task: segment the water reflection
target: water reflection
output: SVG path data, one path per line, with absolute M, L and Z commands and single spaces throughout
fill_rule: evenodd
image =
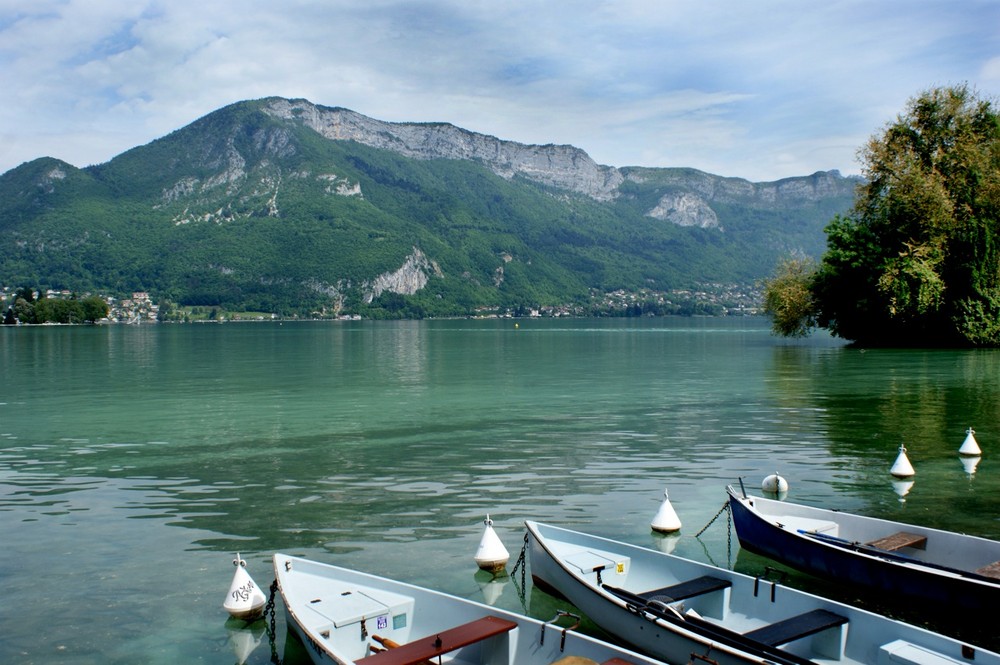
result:
M 511 580 L 480 578 L 473 559 L 486 513 L 514 560 L 522 548 L 524 519 L 550 522 L 727 566 L 738 549 L 722 517 L 699 538 L 690 538 L 725 505 L 724 486 L 744 476 L 753 488 L 777 468 L 789 480 L 793 500 L 999 537 L 1000 476 L 986 454 L 971 473 L 955 462 L 956 436 L 974 424 L 984 443 L 997 439 L 991 424 L 1000 421 L 1000 356 L 992 352 L 865 352 L 825 339 L 791 343 L 771 339 L 764 321 L 527 322 L 516 332 L 507 321 L 131 327 L 0 331 L 0 357 L 7 373 L 0 390 L 0 522 L 7 554 L 23 568 L 0 573 L 10 602 L 0 608 L 5 633 L 0 659 L 46 662 L 233 662 L 218 600 L 230 581 L 232 552 L 241 551 L 261 587 L 271 580 L 270 553 L 288 551 L 521 610 L 522 597 L 505 589 Z M 900 440 L 906 440 L 921 480 L 901 503 L 887 472 Z M 649 530 L 666 486 L 686 535 L 660 536 Z M 531 590 L 524 601 L 535 618 L 551 619 L 558 603 Z M 81 629 L 65 638 L 46 638 L 54 615 Z M 293 639 L 285 643 L 286 663 L 306 662 Z M 266 662 L 265 650 L 256 645 L 248 662 Z

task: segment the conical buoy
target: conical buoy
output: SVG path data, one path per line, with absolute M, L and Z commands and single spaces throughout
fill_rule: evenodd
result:
M 899 453 L 890 471 L 890 474 L 898 478 L 908 478 L 914 476 L 915 472 L 906 454 L 905 446 L 901 444 L 899 448 Z
M 776 473 L 767 476 L 763 479 L 761 487 L 762 491 L 777 495 L 780 497 L 783 495 L 787 495 L 789 488 L 787 481 L 776 472 Z
M 974 436 L 974 430 L 970 427 L 967 431 L 967 435 L 962 445 L 959 450 L 959 454 L 976 457 L 982 455 L 981 450 Z
M 484 522 L 486 527 L 474 558 L 479 568 L 488 572 L 497 573 L 504 569 L 509 559 L 509 554 L 492 527 L 493 523 L 488 514 Z
M 237 557 L 233 560 L 236 570 L 227 596 L 223 607 L 232 617 L 246 621 L 251 621 L 261 617 L 266 603 L 266 598 L 263 592 L 259 589 L 245 569 L 246 563 L 237 552 Z
M 669 497 L 668 490 L 664 489 L 664 499 L 659 508 L 651 523 L 651 528 L 655 531 L 662 533 L 672 533 L 680 530 L 682 525 L 670 502 Z

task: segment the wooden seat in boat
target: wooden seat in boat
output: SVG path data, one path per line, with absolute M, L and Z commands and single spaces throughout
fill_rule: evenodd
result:
M 493 616 L 485 616 L 468 623 L 382 651 L 356 661 L 356 663 L 367 665 L 416 665 L 439 655 L 444 654 L 474 643 L 509 631 L 516 627 L 517 623 Z
M 925 550 L 927 541 L 926 536 L 905 532 L 897 532 L 897 533 L 866 543 L 869 546 L 888 551 L 895 551 L 907 547 L 912 547 Z

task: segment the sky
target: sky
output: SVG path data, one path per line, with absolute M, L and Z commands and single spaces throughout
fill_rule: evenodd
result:
M 967 83 L 986 99 L 1000 98 L 1000 0 L 422 0 L 0 0 L 0 173 L 38 157 L 53 156 L 79 167 L 106 162 L 127 149 L 148 143 L 230 103 L 272 96 L 299 98 L 392 122 L 447 122 L 472 131 L 526 144 L 569 144 L 585 150 L 596 162 L 614 166 L 685 167 L 760 182 L 836 169 L 845 175 L 861 173 L 857 150 L 904 111 L 909 100 L 932 87 Z

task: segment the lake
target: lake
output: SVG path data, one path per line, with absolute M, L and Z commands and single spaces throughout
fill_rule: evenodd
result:
M 268 663 L 272 652 L 261 622 L 245 630 L 221 609 L 238 551 L 258 585 L 266 589 L 273 579 L 269 558 L 276 550 L 385 575 L 548 619 L 559 602 L 506 576 L 496 580 L 478 571 L 473 560 L 488 513 L 514 564 L 521 550 L 524 519 L 550 522 L 757 574 L 771 563 L 740 550 L 721 510 L 727 485 L 741 478 L 755 492 L 766 475 L 778 472 L 790 482 L 790 500 L 1000 538 L 1000 351 L 858 350 L 823 334 L 795 342 L 773 337 L 767 321 L 758 317 L 384 322 L 319 322 L 77 327 L 0 327 L 0 532 L 3 544 L 0 663 L 227 663 Z M 666 489 L 683 526 L 679 537 L 663 537 L 649 529 Z M 789 584 L 882 609 L 881 600 L 860 596 L 802 575 L 791 575 Z M 276 651 L 288 663 L 308 662 L 278 613 Z M 907 494 L 888 472 L 902 443 L 917 473 Z M 984 453 L 974 474 L 966 473 L 957 452 L 971 426 Z M 934 622 L 929 625 L 998 650 L 996 632 Z M 914 622 L 925 618 L 887 607 Z

